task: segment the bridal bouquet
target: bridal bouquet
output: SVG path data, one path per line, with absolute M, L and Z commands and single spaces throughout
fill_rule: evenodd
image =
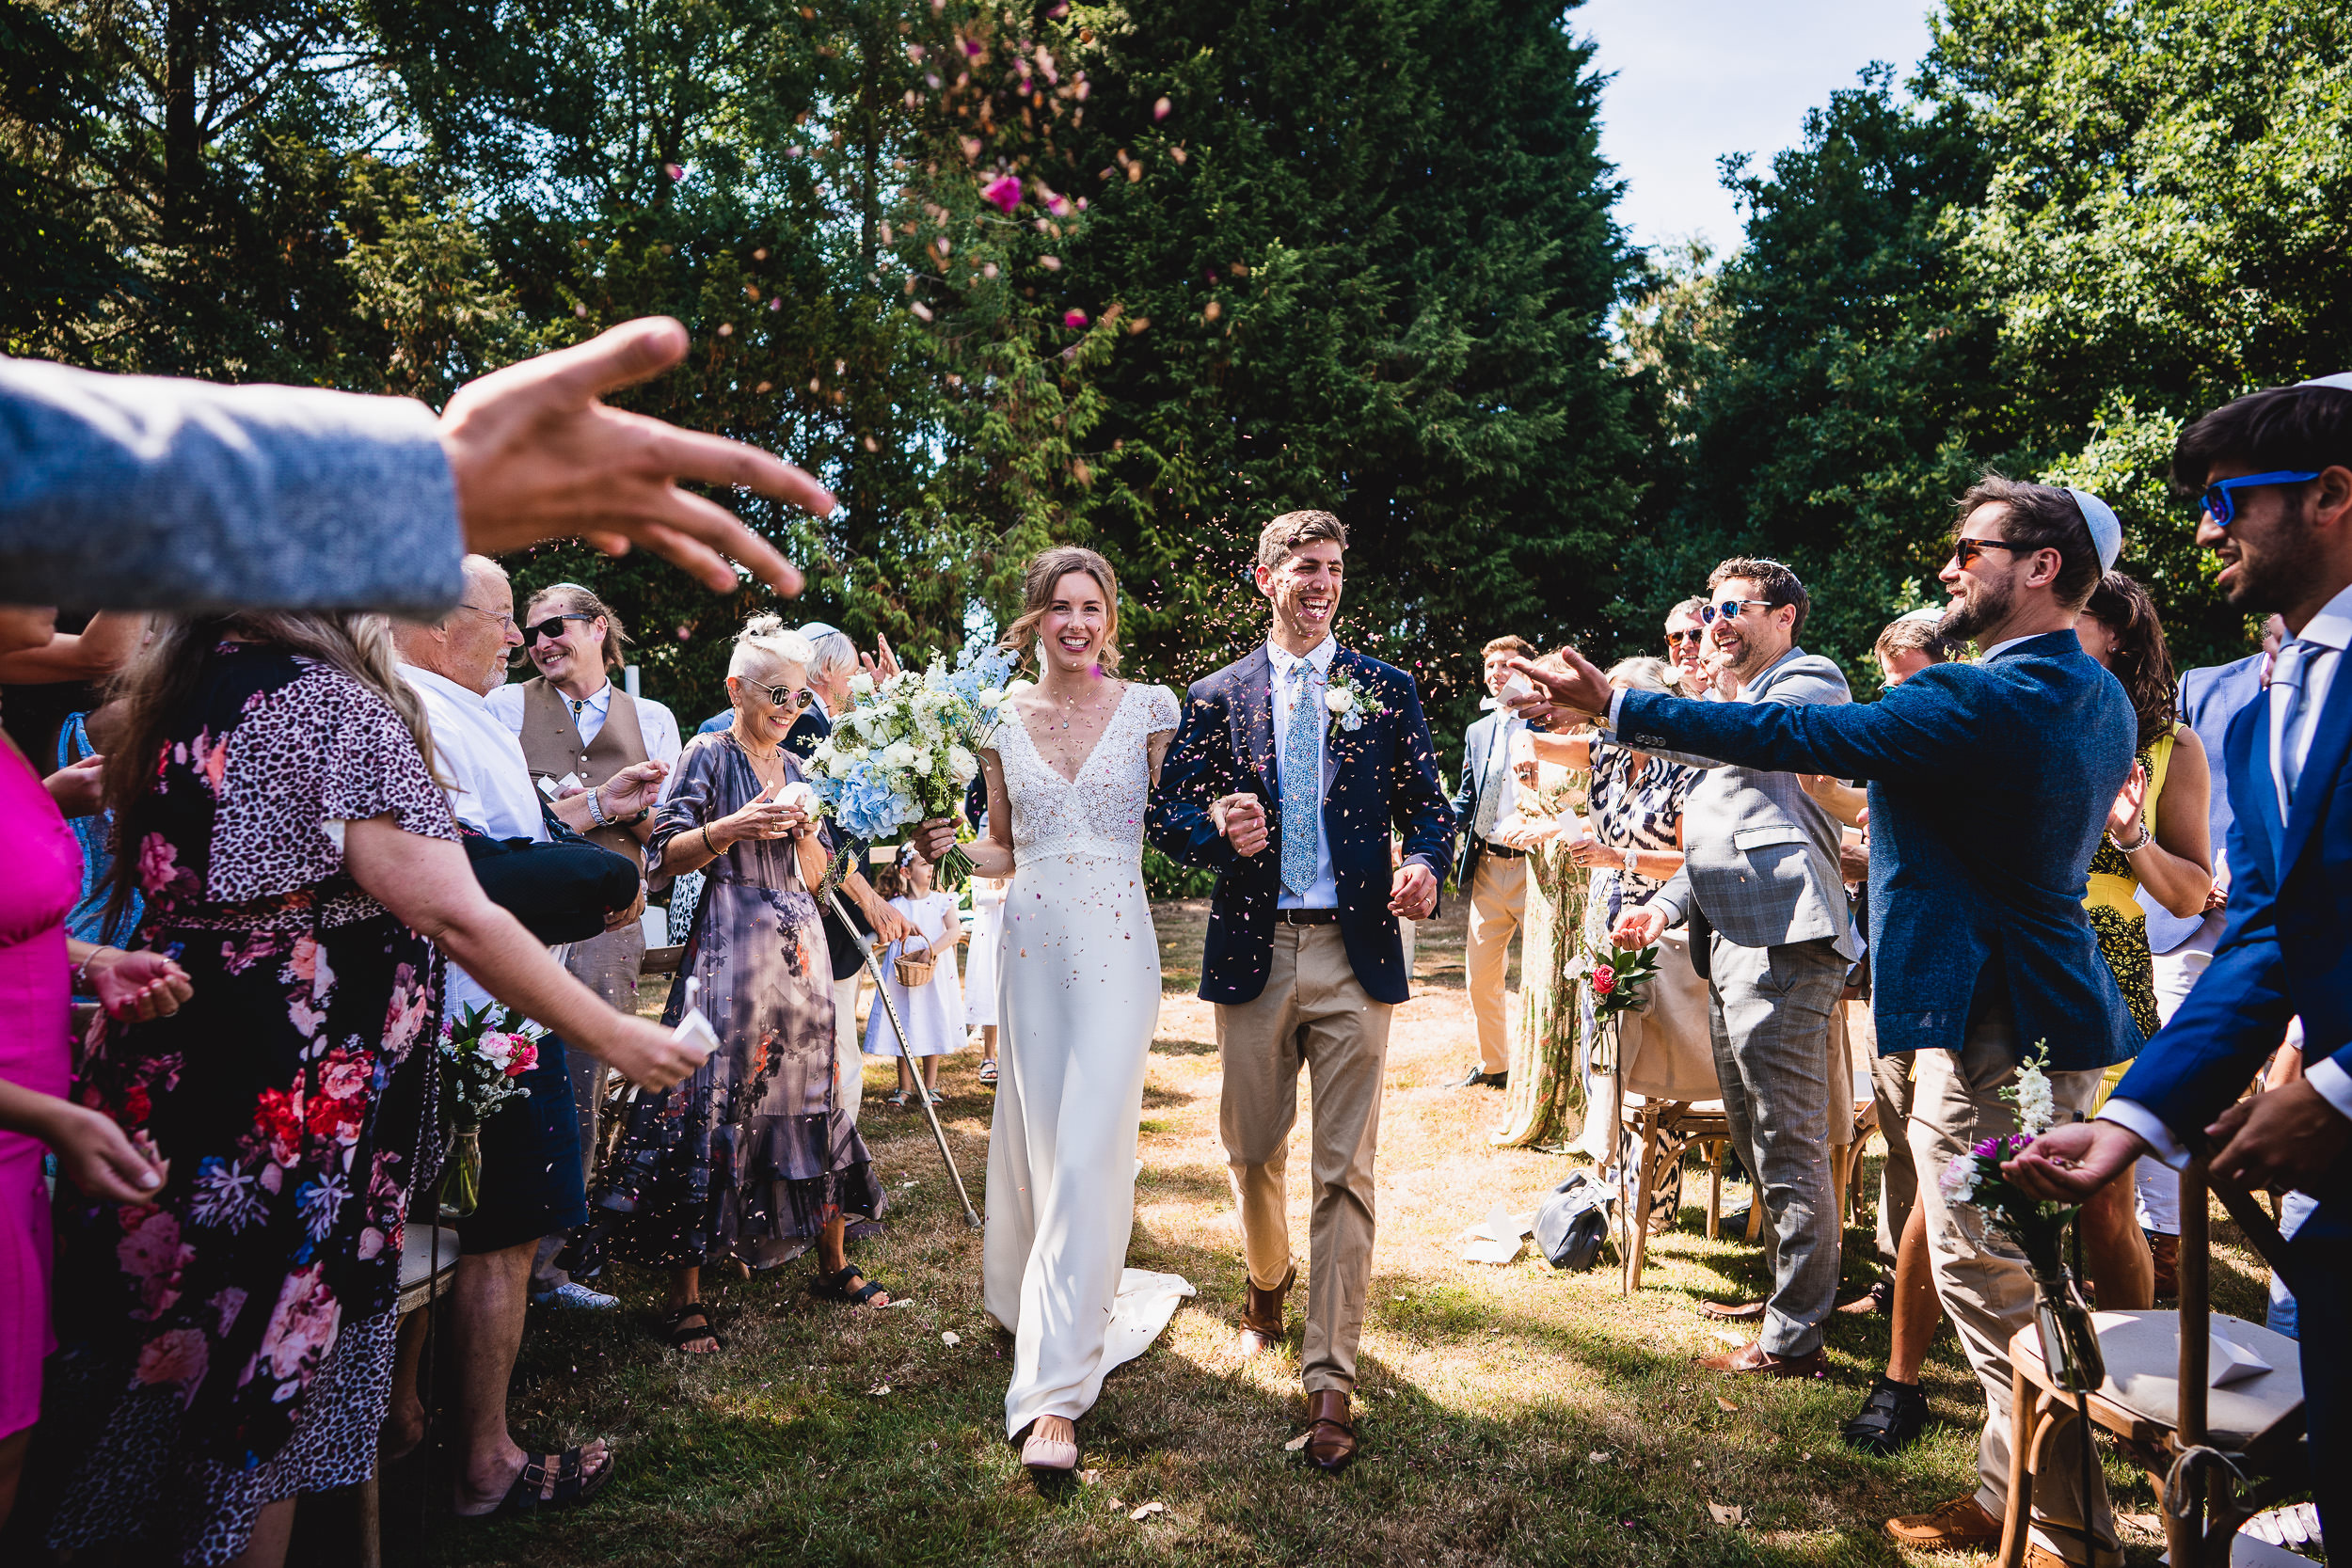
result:
M 518 1019 L 511 1010 L 477 1006 L 467 1008 L 459 1019 L 444 1021 L 437 1047 L 443 1065 L 443 1118 L 450 1138 L 442 1196 L 443 1209 L 460 1217 L 470 1214 L 479 1203 L 482 1164 L 479 1134 L 483 1120 L 512 1099 L 527 1098 L 531 1091 L 518 1081 L 536 1066 L 543 1027 Z
M 2062 1260 L 2061 1246 L 2067 1226 L 2076 1217 L 2080 1206 L 2033 1198 L 2017 1187 L 2001 1170 L 2052 1124 L 2056 1115 L 2044 1040 L 2020 1063 L 2015 1084 L 2001 1093 L 2017 1110 L 2020 1132 L 1983 1140 L 1950 1160 L 1938 1180 L 1947 1202 L 1978 1208 L 1990 1226 L 2012 1241 L 2025 1254 L 2037 1293 L 2036 1316 L 2046 1363 L 2061 1388 L 2093 1391 L 2104 1379 L 2103 1358 L 2084 1304 Z
M 855 839 L 884 844 L 919 821 L 960 815 L 967 787 L 978 769 L 977 752 L 992 742 L 1015 660 L 1012 655 L 979 638 L 967 641 L 951 668 L 942 655 L 922 671 L 905 670 L 877 685 L 866 674 L 852 678 L 852 706 L 835 718 L 833 734 L 818 745 L 810 759 L 811 783 L 823 813 Z M 960 851 L 939 867 L 942 887 L 956 887 L 969 864 Z

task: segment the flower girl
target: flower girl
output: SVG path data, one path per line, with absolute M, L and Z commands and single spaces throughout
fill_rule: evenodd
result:
M 876 872 L 875 886 L 916 930 L 918 936 L 887 948 L 881 963 L 884 991 L 905 1027 L 907 1053 L 921 1060 L 922 1090 L 936 1104 L 942 1100 L 936 1088 L 939 1057 L 962 1048 L 967 1037 L 955 948 L 965 937 L 954 896 L 933 889 L 932 866 L 918 857 L 902 855 L 898 863 Z M 887 1101 L 900 1107 L 913 1103 L 914 1085 L 892 1031 L 888 1009 L 879 997 L 869 1012 L 865 1045 L 866 1054 L 898 1058 L 899 1087 Z M 899 983 L 897 962 L 905 953 L 936 960 L 930 981 L 914 987 Z

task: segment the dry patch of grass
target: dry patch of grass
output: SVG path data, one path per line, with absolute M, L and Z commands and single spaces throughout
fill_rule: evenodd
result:
M 438 1563 L 1213 1564 L 1900 1563 L 1880 1522 L 1972 1489 L 1979 1400 L 1947 1332 L 1925 1374 L 1940 1425 L 1915 1451 L 1889 1463 L 1855 1458 L 1834 1436 L 1883 1360 L 1885 1320 L 1841 1315 L 1831 1331 L 1831 1378 L 1799 1386 L 1718 1379 L 1692 1363 L 1723 1341 L 1694 1312 L 1701 1297 L 1755 1291 L 1762 1274 L 1754 1250 L 1698 1235 L 1702 1181 L 1692 1180 L 1680 1227 L 1653 1242 L 1644 1291 L 1621 1298 L 1611 1266 L 1582 1275 L 1461 1263 L 1454 1236 L 1500 1198 L 1521 1210 L 1572 1168 L 1565 1159 L 1488 1146 L 1500 1096 L 1443 1087 L 1475 1055 L 1459 985 L 1459 918 L 1423 936 L 1421 993 L 1395 1017 L 1379 1161 L 1380 1235 L 1361 1358 L 1363 1460 L 1339 1479 L 1311 1474 L 1282 1446 L 1301 1429 L 1295 1315 L 1290 1353 L 1243 1364 L 1227 1354 L 1243 1277 L 1216 1122 L 1219 1077 L 1211 1009 L 1174 987 L 1197 962 L 1200 911 L 1162 911 L 1170 982 L 1151 1069 L 1132 1264 L 1183 1274 L 1200 1288 L 1152 1351 L 1114 1374 L 1080 1432 L 1092 1481 L 1040 1491 L 1001 1433 L 1008 1340 L 979 1303 L 979 1234 L 964 1228 L 919 1113 L 879 1105 L 889 1069 L 871 1068 L 863 1126 L 897 1197 L 888 1233 L 860 1249 L 861 1263 L 913 1306 L 851 1312 L 810 1298 L 806 1261 L 716 1292 L 725 1355 L 690 1361 L 652 1338 L 658 1283 L 634 1272 L 607 1282 L 627 1303 L 617 1319 L 534 1314 L 512 1407 L 516 1429 L 570 1442 L 600 1433 L 618 1444 L 620 1477 L 593 1505 L 538 1521 L 469 1528 L 444 1520 L 420 1540 L 392 1518 L 396 1554 Z M 944 1122 L 977 1203 L 981 1198 L 990 1101 L 969 1053 L 949 1059 Z M 2235 1252 L 2217 1259 L 2227 1309 L 2252 1311 L 2260 1278 Z M 1871 1277 L 1867 1231 L 1850 1232 L 1846 1294 Z M 2146 1483 L 2111 1467 L 2120 1508 L 2147 1510 Z M 1293 1190 L 1293 1246 L 1304 1258 L 1307 1192 Z M 1708 1502 L 1740 1507 L 1739 1528 L 1717 1525 Z M 1307 1165 L 1303 1116 L 1292 1170 Z M 1970 1560 L 1911 1557 L 1917 1568 Z

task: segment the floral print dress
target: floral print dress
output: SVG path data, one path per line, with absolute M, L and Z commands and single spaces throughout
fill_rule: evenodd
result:
M 217 644 L 157 756 L 150 824 L 135 850 L 146 911 L 135 944 L 171 953 L 192 976 L 193 997 L 175 1016 L 145 1023 L 100 1022 L 87 1044 L 75 1092 L 169 1160 L 169 1180 L 153 1203 L 125 1207 L 58 1190 L 56 1317 L 62 1341 L 46 1408 L 70 1472 L 50 1528 L 51 1545 L 76 1548 L 139 1536 L 152 1560 L 220 1563 L 243 1549 L 263 1503 L 366 1480 L 389 1394 L 404 1212 L 438 1164 L 436 1072 L 428 1048 L 440 993 L 435 949 L 357 887 L 342 864 L 343 824 L 389 815 L 408 832 L 455 841 L 456 828 L 410 733 L 386 697 L 336 669 L 265 643 Z
M 846 1212 L 880 1217 L 886 1198 L 861 1135 L 837 1101 L 832 965 L 818 905 L 803 882 L 791 839 L 738 842 L 709 863 L 663 1022 L 674 1025 L 686 1016 L 689 980 L 700 982 L 694 1002 L 712 1022 L 721 1045 L 696 1072 L 669 1091 L 643 1094 L 631 1103 L 596 1202 L 614 1219 L 612 1246 L 621 1257 L 650 1267 L 700 1267 L 733 1258 L 755 1268 L 774 1266 L 803 1252 L 828 1221 Z M 749 759 L 730 732 L 699 735 L 686 747 L 648 842 L 649 864 L 672 841 L 742 808 L 763 788 Z M 787 779 L 801 780 L 799 763 L 786 755 Z

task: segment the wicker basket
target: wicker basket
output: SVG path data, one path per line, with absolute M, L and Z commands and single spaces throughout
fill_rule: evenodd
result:
M 928 947 L 911 949 L 903 945 L 894 961 L 895 976 L 898 984 L 910 990 L 931 984 L 936 966 L 936 955 Z

